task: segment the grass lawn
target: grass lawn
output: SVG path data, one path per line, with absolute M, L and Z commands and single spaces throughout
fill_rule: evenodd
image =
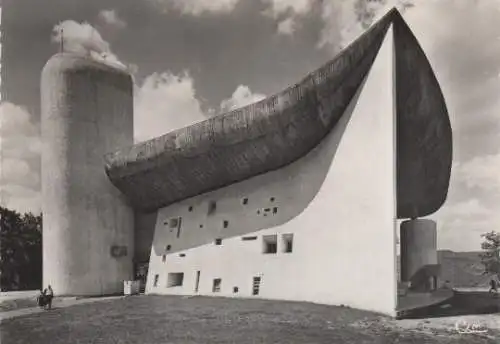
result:
M 494 337 L 500 338 L 500 333 L 489 331 L 488 336 L 475 334 L 461 335 L 450 329 L 426 331 L 404 329 L 396 326 L 397 322 L 378 315 L 352 309 L 302 303 L 198 297 L 189 298 L 158 296 L 135 296 L 129 298 L 98 302 L 56 309 L 52 311 L 4 320 L 0 325 L 1 344 L 18 343 L 49 343 L 53 344 L 84 343 L 142 343 L 146 344 L 187 343 L 207 344 L 212 343 L 298 343 L 302 344 L 323 343 L 378 343 L 382 344 L 397 343 L 499 343 Z

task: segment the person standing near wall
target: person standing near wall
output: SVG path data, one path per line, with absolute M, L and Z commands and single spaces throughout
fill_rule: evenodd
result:
M 52 306 L 52 302 L 54 295 L 53 289 L 52 289 L 51 285 L 48 285 L 46 296 L 47 300 L 48 309 L 50 310 Z

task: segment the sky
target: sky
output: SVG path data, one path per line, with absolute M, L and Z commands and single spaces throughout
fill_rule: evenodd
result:
M 429 217 L 438 221 L 438 248 L 461 251 L 480 250 L 481 233 L 500 230 L 500 80 L 500 24 L 500 0 L 158 0 L 44 0 L 44 6 L 39 6 L 39 0 L 2 0 L 2 102 L 0 106 L 0 140 L 2 152 L 0 191 L 2 204 L 19 211 L 40 212 L 40 110 L 39 91 L 40 73 L 45 63 L 59 48 L 63 28 L 65 49 L 75 51 L 92 49 L 94 57 L 128 70 L 133 74 L 135 89 L 134 137 L 137 142 L 149 139 L 224 111 L 241 107 L 275 93 L 298 81 L 330 59 L 391 7 L 398 6 L 425 51 L 441 85 L 449 109 L 454 138 L 454 159 L 448 199 L 442 209 Z

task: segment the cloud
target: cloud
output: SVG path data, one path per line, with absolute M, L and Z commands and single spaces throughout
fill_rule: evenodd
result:
M 292 35 L 296 30 L 301 17 L 311 12 L 317 0 L 261 0 L 267 6 L 262 13 L 266 16 L 270 17 L 279 21 L 277 29 L 277 33 L 285 35 Z
M 112 9 L 114 10 L 101 10 L 98 15 L 98 19 L 105 24 L 109 26 L 114 27 L 118 29 L 122 29 L 126 27 L 126 22 L 124 21 L 117 15 L 116 10 Z
M 482 201 L 476 198 L 470 198 L 467 200 L 451 204 L 439 211 L 440 212 L 431 218 L 437 220 L 438 228 L 438 247 L 445 248 L 461 251 L 477 251 L 481 249 L 481 234 L 494 230 L 500 232 L 500 215 L 497 210 L 489 206 Z
M 281 34 L 288 35 L 293 35 L 296 29 L 296 22 L 294 18 L 293 17 L 289 17 L 279 22 L 277 31 Z
M 79 23 L 72 20 L 67 20 L 58 24 L 53 28 L 52 41 L 61 44 L 61 40 L 64 47 L 64 51 L 67 51 L 81 54 L 85 54 L 98 61 L 117 67 L 124 69 L 128 67 L 122 62 L 118 58 L 111 50 L 108 42 L 104 40 L 98 30 L 96 30 L 93 26 L 86 22 Z
M 193 80 L 187 72 L 178 76 L 168 72 L 163 73 L 155 73 L 147 77 L 140 86 L 136 87 L 134 124 L 135 130 L 134 135 L 137 142 L 144 141 L 164 134 L 170 131 L 187 126 L 207 118 L 202 112 L 199 100 L 196 97 Z
M 169 9 L 173 9 L 179 11 L 183 14 L 197 16 L 207 13 L 216 14 L 226 14 L 232 12 L 240 0 L 188 0 L 190 1 L 182 0 L 148 0 L 152 3 L 160 8 L 164 11 L 168 11 Z
M 10 209 L 15 210 L 21 213 L 30 212 L 37 214 L 41 214 L 41 203 L 42 205 L 41 195 L 40 191 L 18 185 L 11 185 L 2 186 L 0 190 L 0 200 L 2 200 L 2 206 L 6 207 Z
M 38 128 L 33 124 L 31 116 L 25 108 L 8 102 L 2 102 L 0 105 L 0 147 L 1 151 L 0 172 L 0 203 L 4 206 L 23 212 L 28 211 L 39 212 L 41 207 L 40 198 L 40 177 L 38 172 L 34 169 L 33 164 L 34 160 L 39 159 L 40 149 L 40 140 Z
M 263 94 L 256 93 L 252 93 L 252 92 L 248 86 L 239 85 L 233 93 L 231 97 L 222 101 L 220 106 L 223 111 L 227 111 L 234 110 L 264 99 L 266 96 Z
M 500 152 L 499 154 L 485 155 L 478 156 L 461 164 L 457 169 L 458 179 L 469 188 L 478 188 L 500 195 Z
M 323 1 L 321 7 L 321 16 L 323 23 L 323 27 L 317 47 L 330 49 L 335 53 L 349 44 L 361 34 L 372 24 L 388 12 L 391 8 L 395 7 L 403 13 L 409 8 L 413 7 L 413 0 L 374 0 L 370 1 L 362 0 L 345 0 L 341 1 Z
M 277 18 L 284 15 L 292 16 L 297 15 L 303 15 L 309 13 L 312 9 L 315 2 L 314 0 L 262 0 L 263 3 L 267 5 L 266 9 L 263 13 L 274 18 Z

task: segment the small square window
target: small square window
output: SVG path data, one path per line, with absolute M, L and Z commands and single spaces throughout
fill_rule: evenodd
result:
M 189 206 L 188 211 L 191 212 L 193 211 L 193 206 Z
M 167 288 L 173 287 L 182 286 L 183 284 L 184 273 L 170 273 L 168 274 L 167 283 Z
M 199 228 L 203 228 L 203 224 L 201 224 L 200 223 Z
M 268 254 L 276 254 L 277 252 L 277 235 L 265 235 L 267 236 L 263 236 L 263 253 Z
M 275 200 L 274 196 L 273 198 L 272 196 L 270 199 L 271 202 L 274 202 Z
M 248 198 L 244 198 L 242 201 L 242 202 L 244 205 L 248 204 Z
M 162 255 L 162 262 L 165 263 L 166 261 L 166 255 Z
M 212 292 L 220 292 L 221 288 L 221 279 L 219 278 L 213 280 L 213 285 Z
M 215 245 L 221 245 L 222 243 L 222 239 L 220 238 L 216 238 L 215 241 Z
M 170 251 L 171 247 L 170 243 L 169 245 L 167 245 L 165 250 L 168 251 Z
M 273 209 L 273 214 L 277 214 L 278 209 L 279 208 L 275 207 Z
M 179 218 L 173 218 L 169 220 L 169 227 L 172 228 L 177 228 L 179 222 Z
M 239 289 L 238 287 L 233 287 L 233 293 L 238 293 Z
M 154 276 L 153 287 L 157 287 L 158 286 L 159 276 L 160 275 L 156 274 Z
M 227 228 L 229 223 L 226 219 L 223 223 L 224 228 Z

